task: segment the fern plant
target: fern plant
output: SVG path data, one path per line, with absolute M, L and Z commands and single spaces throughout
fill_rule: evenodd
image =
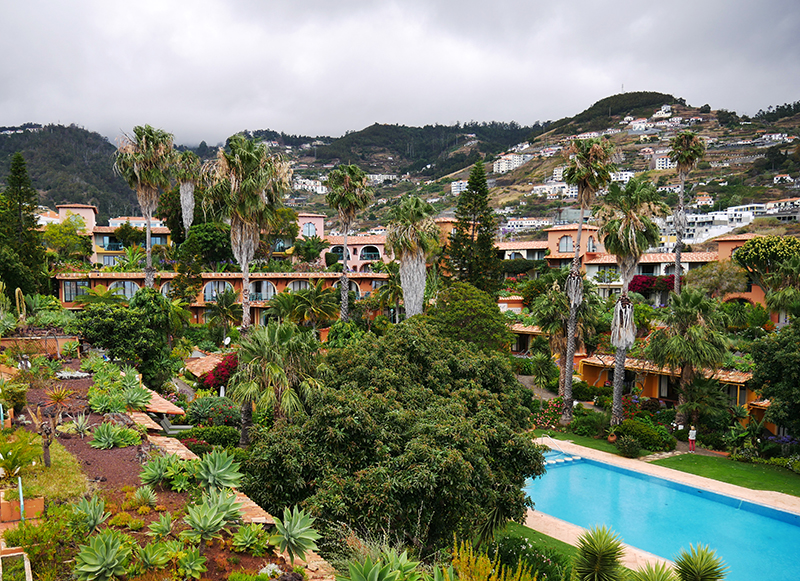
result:
M 256 557 L 264 556 L 269 545 L 269 538 L 261 524 L 252 523 L 241 526 L 232 538 L 232 545 L 234 550 L 238 552 L 247 552 Z
M 172 532 L 173 522 L 171 513 L 167 512 L 159 516 L 158 520 L 154 521 L 148 526 L 149 530 L 148 535 L 153 537 L 155 540 L 160 541 L 169 536 Z
M 157 497 L 152 487 L 148 485 L 144 485 L 136 490 L 136 491 L 133 495 L 133 501 L 136 506 L 141 507 L 145 506 L 154 507 L 157 503 Z
M 94 494 L 91 499 L 82 498 L 77 504 L 73 506 L 73 518 L 78 525 L 86 528 L 87 534 L 91 534 L 107 519 L 111 516 L 110 513 L 105 512 L 105 500 Z
M 82 545 L 78 554 L 75 559 L 75 566 L 73 573 L 78 581 L 108 581 L 126 574 L 131 554 L 131 549 L 126 536 L 112 529 L 106 529 L 89 538 L 89 545 Z
M 284 519 L 275 518 L 275 525 L 278 532 L 272 537 L 271 542 L 278 545 L 281 551 L 289 554 L 292 567 L 296 556 L 303 560 L 307 551 L 319 550 L 314 542 L 319 539 L 320 535 L 312 526 L 315 519 L 295 506 L 292 512 L 288 508 L 284 508 Z
M 208 489 L 215 488 L 232 488 L 238 486 L 243 476 L 239 471 L 240 464 L 234 461 L 234 457 L 223 450 L 215 450 L 202 457 L 196 467 L 195 476 L 201 486 Z

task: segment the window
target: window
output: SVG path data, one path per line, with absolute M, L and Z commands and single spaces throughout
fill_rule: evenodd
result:
M 302 236 L 307 237 L 315 236 L 317 232 L 316 226 L 310 222 L 306 222 L 302 227 Z
M 562 236 L 559 241 L 559 246 L 558 248 L 560 253 L 572 252 L 574 249 L 573 244 L 573 240 L 571 236 Z
M 169 293 L 171 289 L 171 282 L 165 282 L 165 283 L 161 285 L 160 291 L 163 296 L 168 298 L 169 297 Z
M 166 243 L 166 239 L 164 237 L 160 236 L 152 236 L 151 234 L 151 247 L 157 245 L 163 245 Z
M 595 240 L 593 236 L 589 236 L 587 242 L 587 252 L 597 252 L 597 245 Z
M 355 281 L 350 280 L 349 283 L 349 291 L 355 293 L 356 297 L 360 297 L 360 289 L 358 285 Z M 335 288 L 340 288 L 340 284 L 338 280 L 334 285 Z
M 360 253 L 360 260 L 365 261 L 369 261 L 380 260 L 381 256 L 378 248 L 374 246 L 370 245 L 363 247 Z
M 118 256 L 112 255 L 104 255 L 103 258 L 103 265 L 106 266 L 115 266 L 118 262 Z
M 127 299 L 131 299 L 135 293 L 140 289 L 139 285 L 132 281 L 126 280 L 124 281 L 115 281 L 108 287 L 110 291 L 117 289 L 122 289 L 122 293 Z
M 63 286 L 63 290 L 64 302 L 73 302 L 78 295 L 88 294 L 89 289 L 89 281 L 64 281 Z
M 218 295 L 223 293 L 227 290 L 233 290 L 233 286 L 229 282 L 223 281 L 211 281 L 204 286 L 204 300 L 207 302 L 215 302 Z
M 254 301 L 269 301 L 277 292 L 276 288 L 272 282 L 264 280 L 259 280 L 250 282 L 250 299 Z
M 302 280 L 293 281 L 288 285 L 288 289 L 293 292 L 309 288 L 309 282 Z
M 343 246 L 339 245 L 340 246 L 335 246 L 331 248 L 330 252 L 336 254 L 340 257 L 340 261 L 343 254 Z M 349 250 L 347 254 L 347 259 L 350 260 L 350 255 Z

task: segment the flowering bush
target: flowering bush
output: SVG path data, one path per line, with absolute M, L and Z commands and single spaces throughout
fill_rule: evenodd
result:
M 562 415 L 563 407 L 563 400 L 560 396 L 555 398 L 544 402 L 543 401 L 538 411 L 532 414 L 531 420 L 534 427 L 544 429 L 553 429 L 558 427 Z
M 239 407 L 232 400 L 222 397 L 208 397 L 194 400 L 189 406 L 187 413 L 188 422 L 194 425 L 213 426 L 230 426 L 239 427 L 241 419 Z
M 495 542 L 487 548 L 487 553 L 492 561 L 496 559 L 512 571 L 516 570 L 518 564 L 526 566 L 533 572 L 538 572 L 537 581 L 550 581 L 563 579 L 562 574 L 571 568 L 570 559 L 565 555 L 545 546 L 540 546 L 524 538 L 498 534 L 495 538 Z
M 230 353 L 224 357 L 220 363 L 211 371 L 201 378 L 202 389 L 218 391 L 221 386 L 226 386 L 230 378 L 236 370 L 238 366 L 238 357 L 236 353 Z

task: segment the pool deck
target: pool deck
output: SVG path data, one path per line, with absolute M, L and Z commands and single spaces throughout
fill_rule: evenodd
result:
M 630 459 L 577 445 L 571 442 L 558 440 L 556 444 L 559 449 L 568 454 L 602 462 L 645 474 L 694 487 L 712 491 L 739 499 L 800 515 L 800 498 L 779 492 L 754 490 L 644 462 L 636 459 Z M 528 510 L 525 526 L 572 545 L 576 545 L 578 539 L 586 530 L 578 526 L 534 510 Z M 638 569 L 646 563 L 670 562 L 662 558 L 626 544 L 623 565 L 634 570 Z M 539 438 L 535 442 L 555 449 L 553 441 L 548 438 Z

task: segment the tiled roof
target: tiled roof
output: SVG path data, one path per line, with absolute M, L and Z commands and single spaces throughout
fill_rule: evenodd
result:
M 146 429 L 151 430 L 162 431 L 162 427 L 151 419 L 146 413 L 140 412 L 128 412 L 128 416 L 137 424 L 145 427 Z
M 650 361 L 642 359 L 626 358 L 625 368 L 629 370 L 642 371 L 678 377 L 680 374 L 680 369 L 672 370 L 667 367 L 660 367 Z M 720 369 L 716 371 L 707 369 L 703 371 L 706 377 L 716 379 L 723 383 L 740 384 L 744 384 L 752 378 L 752 373 Z M 605 368 L 612 368 L 615 364 L 613 355 L 603 356 L 596 355 L 592 357 L 584 359 L 583 362 L 588 364 Z
M 574 257 L 574 252 L 569 252 L 571 253 L 550 253 L 552 254 L 546 256 L 545 258 L 549 260 L 550 259 L 573 259 Z
M 97 207 L 93 205 L 81 204 L 75 203 L 77 204 L 62 204 L 56 205 L 56 208 L 88 208 L 93 209 L 97 214 Z
M 501 301 L 507 301 L 505 302 L 522 300 L 525 298 L 524 297 L 517 295 L 511 295 L 503 297 L 498 297 L 498 302 Z
M 713 262 L 718 260 L 718 252 L 688 252 L 681 255 L 681 259 L 683 263 L 700 262 L 706 263 Z M 671 253 L 644 253 L 641 258 L 640 263 L 646 264 L 663 263 L 673 263 L 675 260 L 675 254 Z M 585 264 L 616 264 L 617 260 L 615 254 L 604 254 L 595 258 L 586 261 Z M 553 257 L 552 254 L 548 259 Z
M 728 241 L 733 241 L 748 240 L 761 236 L 754 233 L 745 233 L 743 234 L 725 236 L 721 236 L 717 238 L 712 239 L 713 242 Z
M 170 402 L 154 391 L 148 389 L 151 395 L 150 403 L 146 407 L 146 412 L 157 413 L 172 415 L 184 415 L 185 411 L 181 408 Z
M 364 236 L 348 235 L 348 246 L 373 244 L 374 245 L 381 245 L 386 243 L 386 235 L 372 235 Z M 344 243 L 344 236 L 327 236 L 326 240 L 333 245 L 342 244 Z
M 188 359 L 185 364 L 186 369 L 196 377 L 199 377 L 211 371 L 222 361 L 223 357 L 217 354 L 212 354 L 205 357 Z
M 93 233 L 101 233 L 105 234 L 110 233 L 114 233 L 117 227 L 107 226 L 95 226 L 93 229 Z M 165 227 L 151 227 L 151 234 L 169 234 L 170 232 L 169 228 Z
M 538 326 L 534 326 L 524 325 L 520 323 L 515 323 L 510 326 L 511 331 L 516 333 L 525 334 L 533 334 L 538 335 L 543 333 Z
M 545 249 L 549 246 L 547 241 L 514 241 L 510 242 L 502 242 L 496 243 L 496 247 L 500 250 L 513 250 L 536 249 Z
M 579 224 L 575 223 L 576 224 L 571 224 L 559 225 L 549 228 L 544 231 L 548 232 L 552 231 L 571 230 L 577 230 Z M 586 224 L 584 224 L 582 230 L 600 230 L 597 226 Z
M 309 213 L 297 213 L 298 217 L 320 217 L 324 218 L 328 217 L 323 214 Z

